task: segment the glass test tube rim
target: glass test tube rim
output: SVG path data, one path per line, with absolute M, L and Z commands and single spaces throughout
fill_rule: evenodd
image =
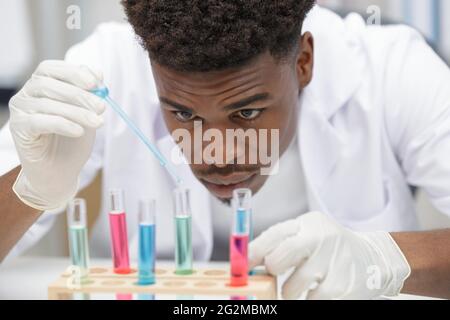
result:
M 119 188 L 113 188 L 109 190 L 109 213 L 112 214 L 124 214 L 125 212 L 125 193 L 123 189 Z
M 86 200 L 82 198 L 74 198 L 68 203 L 67 210 L 67 224 L 69 228 L 86 228 L 87 226 L 87 209 Z M 79 207 L 79 217 L 80 217 L 76 222 L 75 220 L 76 208 Z
M 238 210 L 251 210 L 252 191 L 248 188 L 238 188 L 233 190 L 232 202 L 233 201 L 235 201 L 235 209 Z
M 138 225 L 148 226 L 155 225 L 156 225 L 156 199 L 152 198 L 140 198 L 138 202 Z M 150 212 L 147 217 L 149 221 L 142 221 L 144 220 L 142 211 L 148 209 L 149 209 Z M 146 208 L 143 207 L 146 206 Z
M 174 202 L 175 206 L 174 211 L 174 216 L 177 218 L 187 218 L 192 216 L 191 208 L 190 195 L 190 189 L 186 187 L 180 186 L 182 187 L 177 187 L 174 191 Z

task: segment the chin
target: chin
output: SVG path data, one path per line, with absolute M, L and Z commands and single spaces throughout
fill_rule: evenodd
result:
M 228 185 L 219 185 L 208 182 L 201 178 L 197 178 L 206 188 L 210 193 L 222 203 L 228 206 L 231 206 L 231 202 L 233 194 L 233 190 L 241 188 L 247 188 L 251 190 L 254 196 L 261 188 L 267 180 L 267 176 L 254 175 L 253 177 L 246 181 L 240 183 Z
M 226 199 L 220 198 L 215 195 L 213 196 L 217 199 L 223 204 L 229 207 L 231 207 L 231 201 L 232 199 L 230 198 Z

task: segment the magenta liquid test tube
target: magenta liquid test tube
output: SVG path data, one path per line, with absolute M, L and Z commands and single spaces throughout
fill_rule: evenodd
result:
M 244 286 L 248 284 L 248 274 L 249 270 L 248 265 L 248 247 L 250 228 L 250 221 L 249 214 L 245 214 L 250 208 L 250 197 L 234 197 L 232 201 L 233 213 L 232 228 L 230 238 L 230 272 L 231 276 L 230 283 L 231 286 Z
M 109 216 L 111 239 L 112 254 L 114 266 L 114 272 L 120 274 L 126 274 L 131 272 L 130 268 L 129 259 L 128 239 L 127 232 L 126 216 L 124 204 L 124 197 L 122 189 L 114 189 L 110 191 L 110 207 Z

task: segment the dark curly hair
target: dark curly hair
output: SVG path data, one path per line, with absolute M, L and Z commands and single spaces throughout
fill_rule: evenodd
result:
M 306 15 L 314 5 L 315 0 L 121 0 L 129 21 L 139 38 L 142 45 L 149 53 L 152 60 L 162 65 L 178 71 L 209 71 L 241 66 L 260 54 L 268 50 L 276 59 L 286 57 L 292 51 L 301 34 L 302 25 Z

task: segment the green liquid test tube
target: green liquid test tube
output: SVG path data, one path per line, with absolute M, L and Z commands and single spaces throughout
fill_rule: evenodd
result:
M 175 273 L 181 275 L 193 274 L 193 262 L 192 239 L 192 231 L 191 214 L 189 196 L 189 189 L 185 188 L 178 188 L 174 191 L 175 201 L 175 255 L 176 269 Z
M 72 266 L 73 282 L 77 284 L 82 284 L 88 282 L 89 264 L 89 260 L 88 237 L 87 230 L 86 207 L 85 199 L 74 199 L 69 204 L 67 212 L 68 229 L 69 239 L 69 247 Z

